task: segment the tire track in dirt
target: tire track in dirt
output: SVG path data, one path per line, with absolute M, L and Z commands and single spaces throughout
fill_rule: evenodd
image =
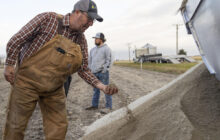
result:
M 151 71 L 143 70 L 121 67 L 117 67 L 115 70 L 113 67 L 113 72 L 109 73 L 112 75 L 110 77 L 111 81 L 117 85 L 119 85 L 119 88 L 123 90 L 127 95 L 128 98 L 130 98 L 130 102 L 135 100 L 140 97 L 145 95 L 150 92 L 161 87 L 173 79 L 176 78 L 177 75 L 168 74 L 156 72 Z

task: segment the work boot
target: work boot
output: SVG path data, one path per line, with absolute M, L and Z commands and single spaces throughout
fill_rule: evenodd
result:
M 105 109 L 101 109 L 100 113 L 103 114 L 107 114 L 111 112 L 113 110 L 109 108 L 103 108 Z
M 85 110 L 97 110 L 99 108 L 97 107 L 92 106 L 85 108 Z

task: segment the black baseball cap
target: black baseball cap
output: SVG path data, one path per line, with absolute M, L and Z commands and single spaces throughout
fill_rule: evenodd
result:
M 92 19 L 96 19 L 97 21 L 102 22 L 103 20 L 103 18 L 102 17 L 98 15 L 98 10 L 96 5 L 95 2 L 94 2 L 91 0 L 79 0 L 74 6 L 73 12 L 76 10 L 81 10 L 79 11 L 87 12 L 89 17 Z

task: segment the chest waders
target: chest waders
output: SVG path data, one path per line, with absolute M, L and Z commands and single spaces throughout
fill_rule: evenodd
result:
M 24 140 L 24 134 L 28 121 L 32 114 L 38 101 L 41 109 L 43 120 L 44 131 L 46 140 L 64 140 L 67 130 L 66 106 L 65 103 L 66 98 L 64 93 L 63 84 L 68 76 L 76 72 L 81 65 L 82 61 L 82 56 L 81 51 L 79 45 L 74 43 L 70 40 L 66 38 L 61 35 L 57 34 L 48 42 L 34 55 L 24 60 L 22 64 L 18 66 L 16 71 L 14 84 L 11 90 L 7 112 L 7 117 L 3 136 L 3 140 Z

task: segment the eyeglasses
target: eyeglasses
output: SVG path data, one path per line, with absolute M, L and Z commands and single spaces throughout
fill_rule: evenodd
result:
M 89 15 L 85 12 L 81 11 L 87 18 L 88 20 L 88 22 L 95 22 L 95 19 L 92 18 L 88 16 Z

